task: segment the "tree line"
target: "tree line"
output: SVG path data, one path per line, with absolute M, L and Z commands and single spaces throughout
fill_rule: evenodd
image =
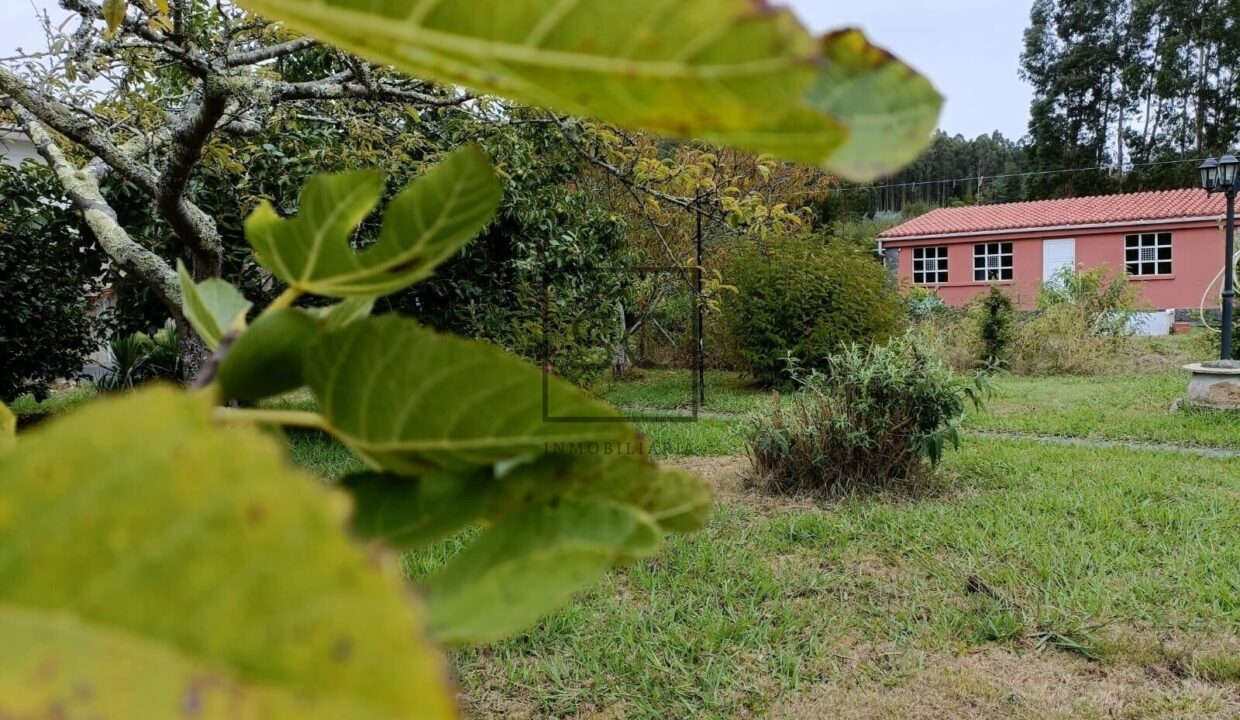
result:
M 837 217 L 918 211 L 924 207 L 1021 201 L 1192 187 L 1196 181 L 1196 166 L 1202 158 L 1234 150 L 1240 127 L 1240 35 L 1237 30 L 1240 0 L 1034 0 L 1021 54 L 1020 75 L 1034 90 L 1027 135 L 1017 140 L 996 133 L 972 139 L 939 133 L 929 151 L 902 172 L 883 182 L 864 186 L 844 185 L 831 195 L 830 215 Z

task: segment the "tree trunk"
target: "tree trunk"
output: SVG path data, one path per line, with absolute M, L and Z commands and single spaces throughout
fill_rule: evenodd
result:
M 612 378 L 618 380 L 623 378 L 631 367 L 631 361 L 628 350 L 629 332 L 625 310 L 623 302 L 617 302 L 620 337 L 613 354 L 612 363 Z
M 213 353 L 188 323 L 182 319 L 177 321 L 177 327 L 181 351 L 181 379 L 183 383 L 190 384 L 197 378 L 210 361 Z

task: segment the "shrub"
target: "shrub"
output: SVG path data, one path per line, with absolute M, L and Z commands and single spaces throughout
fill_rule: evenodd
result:
M 1038 298 L 1039 309 L 1044 310 L 1063 305 L 1077 306 L 1090 322 L 1090 333 L 1112 337 L 1131 335 L 1131 323 L 1139 303 L 1139 291 L 1128 279 L 1127 275 L 1102 268 L 1079 273 L 1072 268 L 1062 268 L 1049 283 L 1042 285 Z
M 914 326 L 911 332 L 915 333 L 920 347 L 941 360 L 956 372 L 971 372 L 985 365 L 977 313 L 954 310 L 921 318 Z
M 1023 375 L 1090 375 L 1105 371 L 1108 359 L 1115 355 L 1121 340 L 1097 333 L 1094 318 L 1079 305 L 1060 304 L 1049 307 L 1019 326 L 1014 339 L 1010 360 L 1010 368 L 1013 373 Z
M 110 361 L 105 368 L 106 374 L 95 383 L 101 391 L 110 392 L 131 389 L 145 383 L 157 380 L 167 380 L 176 381 L 181 379 L 181 344 L 175 323 L 169 320 L 161 330 L 152 335 L 139 332 L 114 338 L 109 345 Z
M 41 397 L 50 383 L 59 378 L 70 378 L 80 372 L 97 344 L 95 337 L 101 324 L 91 312 L 86 295 L 97 286 L 93 278 L 103 267 L 90 239 L 80 231 L 80 219 L 64 210 L 64 199 L 48 169 L 29 162 L 20 168 L 0 165 L 0 296 L 4 297 L 5 311 L 0 317 L 0 398 L 11 399 L 30 391 Z
M 746 370 L 767 386 L 788 387 L 789 379 L 785 371 L 785 358 L 790 354 L 800 359 L 806 368 L 825 370 L 831 354 L 852 343 L 868 344 L 885 341 L 898 331 L 903 321 L 903 303 L 882 265 L 875 258 L 840 245 L 823 245 L 819 238 L 786 238 L 766 247 L 751 246 L 740 251 L 731 260 L 724 280 L 738 288 L 724 302 L 724 313 L 735 335 Z
M 1009 347 L 1014 337 L 1018 319 L 1014 305 L 1009 295 L 997 286 L 992 285 L 988 293 L 981 297 L 975 309 L 977 326 L 981 345 L 981 358 L 990 367 L 1000 367 L 1008 365 Z
M 972 382 L 962 382 L 938 359 L 923 350 L 913 333 L 868 350 L 854 345 L 831 358 L 829 373 L 803 370 L 793 362 L 789 372 L 803 391 L 784 407 L 777 403 L 773 416 L 751 420 L 746 429 L 749 451 L 759 480 L 775 491 L 834 495 L 857 490 L 872 490 L 916 483 L 940 459 L 947 444 L 960 445 L 959 427 L 969 401 L 979 406 L 989 389 L 984 376 L 978 375 Z
M 905 295 L 906 313 L 910 319 L 915 321 L 948 313 L 950 309 L 944 300 L 933 290 L 921 287 L 912 287 Z

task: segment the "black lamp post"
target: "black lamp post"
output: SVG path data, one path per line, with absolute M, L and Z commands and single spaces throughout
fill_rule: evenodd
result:
M 1233 359 L 1232 348 L 1233 342 L 1235 283 L 1235 202 L 1238 189 L 1237 175 L 1240 168 L 1240 160 L 1230 154 L 1216 160 L 1212 158 L 1205 161 L 1199 168 L 1202 187 L 1209 193 L 1224 192 L 1227 199 L 1226 232 L 1226 252 L 1222 318 L 1222 360 L 1229 361 Z

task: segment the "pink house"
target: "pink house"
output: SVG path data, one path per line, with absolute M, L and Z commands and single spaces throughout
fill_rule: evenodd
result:
M 939 209 L 882 233 L 879 246 L 897 269 L 902 285 L 932 288 L 951 306 L 963 306 L 994 283 L 1008 287 L 1022 308 L 1033 310 L 1040 285 L 1065 267 L 1091 269 L 1106 266 L 1117 272 L 1126 272 L 1131 282 L 1139 284 L 1146 304 L 1157 310 L 1186 310 L 1199 308 L 1205 295 L 1205 308 L 1219 308 L 1217 281 L 1224 263 L 1224 197 L 1193 189 L 997 205 Z

